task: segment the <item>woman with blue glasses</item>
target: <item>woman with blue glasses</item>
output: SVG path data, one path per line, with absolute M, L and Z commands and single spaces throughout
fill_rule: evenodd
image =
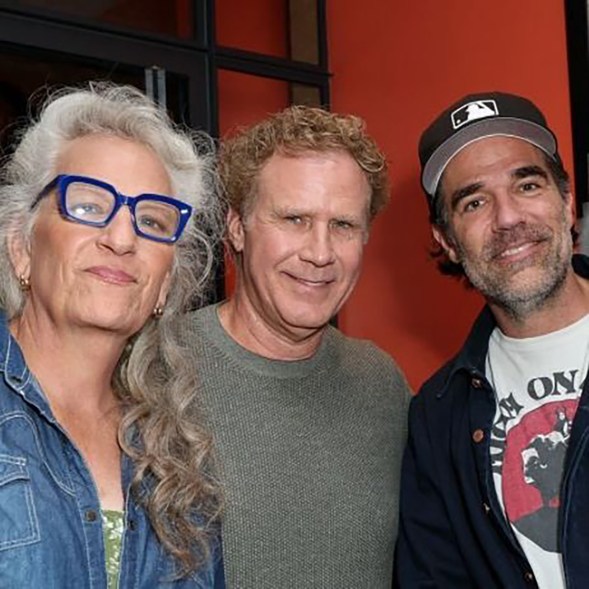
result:
M 73 588 L 134 587 L 207 588 L 224 586 L 217 518 L 220 510 L 220 490 L 212 474 L 211 439 L 198 412 L 197 379 L 184 358 L 185 350 L 177 335 L 183 312 L 206 297 L 213 252 L 221 227 L 210 154 L 199 153 L 192 135 L 174 127 L 166 115 L 136 89 L 96 83 L 83 90 L 67 90 L 49 99 L 0 173 L 0 417 L 0 587 L 46 587 Z

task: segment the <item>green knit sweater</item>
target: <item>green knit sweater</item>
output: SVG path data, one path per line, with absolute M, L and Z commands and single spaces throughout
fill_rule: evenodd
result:
M 203 395 L 204 408 L 215 437 L 216 449 L 227 499 L 223 528 L 224 559 L 228 586 L 233 589 L 391 589 L 393 550 L 396 537 L 400 462 L 406 434 L 406 410 L 410 394 L 405 379 L 390 357 L 371 343 L 347 338 L 334 328 L 327 328 L 320 348 L 311 359 L 290 362 L 265 359 L 244 349 L 228 336 L 218 319 L 215 305 L 193 312 L 186 330 Z

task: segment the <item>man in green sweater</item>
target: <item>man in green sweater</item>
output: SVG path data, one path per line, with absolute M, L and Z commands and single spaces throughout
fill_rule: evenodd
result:
M 397 524 L 399 468 L 406 432 L 406 409 L 410 395 L 404 376 L 389 356 L 369 342 L 348 338 L 328 323 L 353 291 L 360 272 L 363 251 L 372 221 L 388 199 L 387 163 L 360 119 L 306 107 L 292 107 L 244 131 L 225 143 L 220 156 L 222 181 L 229 201 L 227 240 L 235 259 L 238 278 L 230 299 L 195 312 L 187 324 L 187 336 L 193 351 L 205 409 L 214 435 L 220 474 L 226 493 L 223 534 L 225 564 L 228 587 L 243 589 L 390 589 Z

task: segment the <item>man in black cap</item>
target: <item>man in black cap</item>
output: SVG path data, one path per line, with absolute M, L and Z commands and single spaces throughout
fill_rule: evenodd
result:
M 464 97 L 441 114 L 422 135 L 419 147 L 423 187 L 427 196 L 439 264 L 444 273 L 461 276 L 484 296 L 487 303 L 460 352 L 428 381 L 411 403 L 409 440 L 403 464 L 400 531 L 395 569 L 401 588 L 543 588 L 586 587 L 589 579 L 589 451 L 589 385 L 585 385 L 589 360 L 589 258 L 573 256 L 574 208 L 567 174 L 563 168 L 555 139 L 539 109 L 525 98 L 503 93 L 489 93 Z

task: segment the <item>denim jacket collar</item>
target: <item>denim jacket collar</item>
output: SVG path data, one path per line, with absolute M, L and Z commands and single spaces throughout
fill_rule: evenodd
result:
M 11 335 L 5 311 L 0 310 L 0 371 L 4 380 L 8 386 L 22 396 L 26 402 L 33 406 L 51 423 L 59 427 L 50 407 L 47 399 L 42 392 L 35 378 L 27 367 L 22 351 L 15 338 Z

